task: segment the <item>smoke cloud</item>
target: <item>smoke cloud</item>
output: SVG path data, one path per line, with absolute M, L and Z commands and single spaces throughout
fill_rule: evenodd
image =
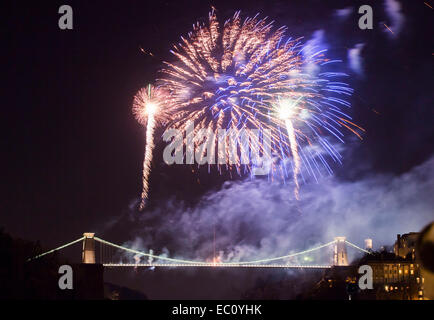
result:
M 404 24 L 405 19 L 404 16 L 401 11 L 401 3 L 396 0 L 386 0 L 384 4 L 385 6 L 385 10 L 391 21 L 391 26 L 390 26 L 393 31 L 395 35 L 398 35 L 400 31 L 401 31 Z
M 130 213 L 129 219 L 135 238 L 124 245 L 148 252 L 152 248 L 155 254 L 186 259 L 194 259 L 202 261 L 212 261 L 214 254 L 222 261 L 247 261 L 284 255 L 310 248 L 333 240 L 335 236 L 346 236 L 349 241 L 363 247 L 363 240 L 371 237 L 374 241 L 374 248 L 393 244 L 396 234 L 419 230 L 433 219 L 434 198 L 431 193 L 434 188 L 434 156 L 428 161 L 406 173 L 398 176 L 388 175 L 377 175 L 352 182 L 339 181 L 336 177 L 322 178 L 319 183 L 309 182 L 301 186 L 301 201 L 297 203 L 293 198 L 292 186 L 268 182 L 260 179 L 238 182 L 226 182 L 221 189 L 205 195 L 197 206 L 189 208 L 175 201 L 169 201 L 151 212 Z M 323 248 L 323 255 L 312 255 L 313 263 L 330 263 L 330 252 Z M 357 256 L 353 248 L 348 248 L 350 258 Z M 302 257 L 282 262 L 300 263 Z
M 354 11 L 355 10 L 354 7 L 345 7 L 347 8 L 339 9 L 335 10 L 334 14 L 338 17 L 344 19 L 344 18 L 348 18 Z
M 357 74 L 359 75 L 363 75 L 362 59 L 361 54 L 362 51 L 364 46 L 364 43 L 357 43 L 354 48 L 349 49 L 348 52 L 349 65 L 352 70 Z

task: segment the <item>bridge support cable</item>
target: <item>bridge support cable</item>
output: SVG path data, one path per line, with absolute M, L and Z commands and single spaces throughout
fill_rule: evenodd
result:
M 331 242 L 309 249 L 299 252 L 282 256 L 272 258 L 268 258 L 250 261 L 240 262 L 236 262 L 220 263 L 223 264 L 227 265 L 236 264 L 234 265 L 241 264 L 243 265 L 248 264 L 254 264 L 267 262 L 290 258 L 300 255 L 312 252 L 329 246 L 335 243 L 335 241 L 331 241 Z
M 102 244 L 103 244 L 122 250 L 139 255 L 145 256 L 153 258 L 158 259 L 174 262 L 184 264 L 208 264 L 204 262 L 187 260 L 173 258 L 163 257 L 144 252 L 139 251 L 137 250 L 124 247 L 110 242 L 97 237 L 94 237 L 94 239 Z
M 356 245 L 346 240 L 345 241 L 346 243 L 355 248 L 363 252 L 370 254 L 372 254 L 371 252 Z
M 250 261 L 231 262 L 213 263 L 196 261 L 164 257 L 124 247 L 107 241 L 97 237 L 94 237 L 95 240 L 103 244 L 114 247 L 118 249 L 122 250 L 139 255 L 145 256 L 157 259 L 173 262 L 180 264 L 187 264 L 199 266 L 199 265 L 208 266 L 216 266 L 214 265 L 223 266 L 229 266 L 233 265 L 237 266 L 242 265 L 256 264 L 261 263 L 273 261 L 285 259 L 312 252 L 334 244 L 336 242 L 335 240 L 325 244 L 316 247 L 299 252 L 282 256 L 272 258 L 268 258 Z M 109 263 L 104 265 L 110 265 Z
M 32 258 L 27 259 L 27 261 L 29 261 L 37 259 L 49 254 L 50 254 L 56 251 L 63 249 L 76 243 L 84 240 L 85 238 L 84 236 L 78 239 L 63 245 L 51 250 L 44 253 L 38 255 Z

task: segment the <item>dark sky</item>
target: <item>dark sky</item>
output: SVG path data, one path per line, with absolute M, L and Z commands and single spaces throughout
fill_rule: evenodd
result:
M 169 50 L 172 44 L 188 32 L 196 20 L 205 21 L 211 6 L 216 6 L 219 19 L 227 19 L 238 9 L 250 16 L 258 12 L 275 20 L 277 25 L 287 25 L 289 34 L 294 37 L 304 36 L 306 41 L 312 38 L 315 31 L 323 29 L 330 54 L 348 64 L 348 50 L 362 42 L 362 75 L 348 70 L 355 93 L 352 98 L 352 115 L 356 122 L 366 129 L 363 142 L 349 139 L 343 155 L 347 159 L 341 167 L 335 168 L 336 176 L 342 181 L 352 181 L 382 174 L 400 175 L 427 161 L 432 155 L 434 139 L 433 121 L 434 27 L 433 11 L 420 0 L 401 0 L 401 16 L 388 14 L 384 1 L 326 1 L 319 0 L 284 1 L 7 1 L 2 29 L 5 35 L 2 47 L 4 52 L 2 110 L 4 114 L 2 142 L 4 160 L 2 178 L 1 225 L 13 235 L 33 240 L 41 240 L 48 248 L 76 238 L 86 231 L 103 229 L 102 225 L 129 211 L 129 206 L 137 200 L 141 187 L 141 170 L 144 142 L 142 129 L 131 113 L 132 98 L 139 88 L 154 80 L 163 60 L 170 59 Z M 157 155 L 151 178 L 151 206 L 155 208 L 168 197 L 175 196 L 181 200 L 192 201 L 213 188 L 218 188 L 226 177 L 210 174 L 190 174 L 190 168 L 177 170 L 160 165 Z M 374 30 L 361 30 L 357 27 L 357 6 L 370 3 L 374 10 Z M 74 30 L 63 31 L 58 28 L 58 7 L 63 4 L 70 4 L 74 11 Z M 113 228 L 117 232 L 106 236 L 125 241 L 131 237 L 128 229 Z M 351 8 L 347 17 L 337 17 L 336 9 Z M 382 24 L 399 28 L 393 35 Z M 154 57 L 141 53 L 140 48 L 152 52 Z

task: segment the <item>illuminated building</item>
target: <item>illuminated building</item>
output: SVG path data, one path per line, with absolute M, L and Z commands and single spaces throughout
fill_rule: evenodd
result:
M 401 235 L 399 234 L 397 235 L 397 239 L 394 245 L 394 251 L 395 255 L 401 257 L 406 259 L 407 255 L 411 254 L 411 259 L 415 260 L 415 255 L 416 243 L 419 235 L 420 234 L 415 232 L 411 232 L 406 234 Z
M 363 300 L 422 300 L 427 299 L 425 295 L 425 279 L 422 272 L 422 268 L 415 253 L 418 233 L 410 233 L 398 236 L 394 246 L 394 252 L 389 252 L 383 249 L 381 252 L 372 252 L 372 239 L 365 240 L 365 248 L 371 252 L 358 261 L 350 265 L 347 264 L 346 252 L 343 247 L 338 245 L 343 242 L 336 238 L 337 242 L 334 248 L 334 261 L 335 265 L 330 269 L 326 271 L 322 278 L 309 293 L 314 299 L 348 299 Z M 358 290 L 358 280 L 360 276 L 358 270 L 361 265 L 368 265 L 372 267 L 373 285 L 373 289 Z
M 376 293 L 376 298 L 381 300 L 385 299 L 400 300 L 422 300 L 424 297 L 424 279 L 421 275 L 420 265 L 414 261 L 406 261 L 398 258 L 394 260 L 378 261 L 369 261 L 368 264 L 373 268 L 373 282 Z

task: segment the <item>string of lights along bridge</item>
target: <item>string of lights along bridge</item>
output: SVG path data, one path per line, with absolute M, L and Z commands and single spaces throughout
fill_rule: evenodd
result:
M 60 250 L 64 249 L 77 243 L 82 242 L 83 246 L 82 253 L 82 263 L 92 264 L 97 263 L 97 257 L 99 263 L 106 267 L 166 267 L 170 268 L 189 267 L 208 267 L 231 268 L 295 268 L 318 269 L 326 269 L 335 266 L 344 266 L 348 264 L 346 244 L 358 250 L 368 254 L 371 252 L 346 240 L 346 237 L 336 237 L 333 241 L 294 253 L 281 256 L 247 261 L 229 262 L 207 262 L 167 257 L 153 254 L 153 251 L 145 252 L 122 246 L 96 237 L 94 233 L 84 233 L 82 237 L 36 256 L 28 259 L 29 262 Z M 333 246 L 333 265 L 307 264 L 294 264 L 282 263 L 282 261 L 299 256 L 305 255 L 332 246 Z M 128 262 L 124 262 L 119 253 L 124 252 L 134 254 L 135 263 Z M 139 263 L 142 257 L 148 257 L 148 263 Z M 99 243 L 99 254 L 97 254 L 96 243 Z

